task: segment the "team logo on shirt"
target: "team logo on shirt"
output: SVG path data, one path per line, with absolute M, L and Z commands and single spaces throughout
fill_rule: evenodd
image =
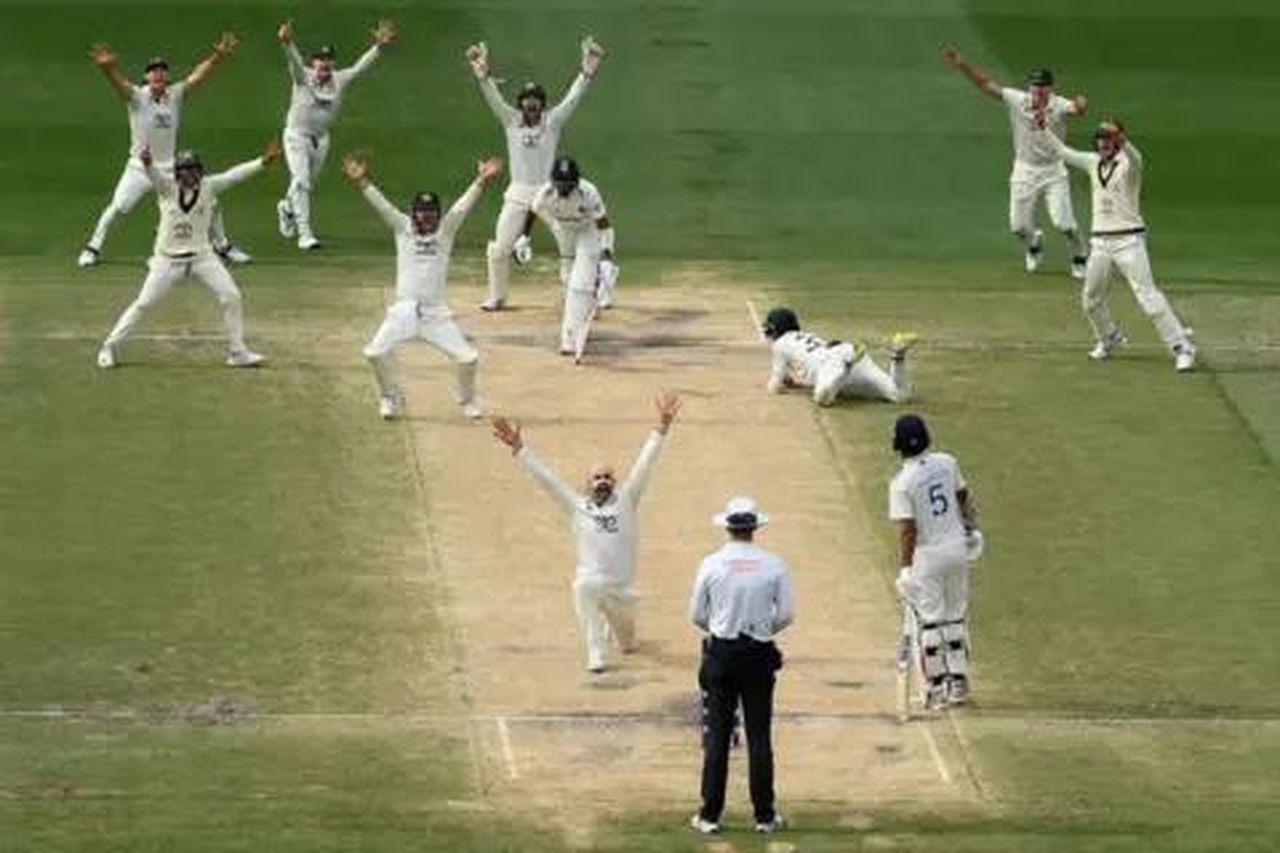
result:
M 439 252 L 437 240 L 433 238 L 424 240 L 422 239 L 415 240 L 415 255 L 420 256 L 437 256 Z
M 597 532 L 613 534 L 617 533 L 619 529 L 618 516 L 610 514 L 594 514 L 593 518 L 595 522 Z
M 170 129 L 172 126 L 172 116 L 168 113 L 156 113 L 154 116 L 154 126 L 158 129 Z
M 521 143 L 524 147 L 537 147 L 540 143 L 542 134 L 539 132 L 526 132 L 522 134 Z

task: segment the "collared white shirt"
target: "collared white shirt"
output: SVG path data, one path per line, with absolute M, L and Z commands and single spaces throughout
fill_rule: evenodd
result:
M 1091 227 L 1094 236 L 1141 231 L 1146 228 L 1140 207 L 1143 159 L 1138 149 L 1126 138 L 1123 148 L 1110 161 L 1104 162 L 1098 153 L 1076 150 L 1055 139 L 1049 140 L 1049 144 L 1055 147 L 1067 163 L 1090 174 L 1092 209 Z
M 734 639 L 744 635 L 766 643 L 794 620 L 794 605 L 790 574 L 786 563 L 779 557 L 751 543 L 730 541 L 717 551 L 704 558 L 697 574 L 688 608 L 689 618 L 696 626 L 721 639 Z
M 320 137 L 326 134 L 340 111 L 346 90 L 351 83 L 370 68 L 379 57 L 381 48 L 376 44 L 369 48 L 352 66 L 334 70 L 328 80 L 321 84 L 313 70 L 305 64 L 296 46 L 290 41 L 285 48 L 292 84 L 290 104 L 286 118 L 286 133 Z
M 154 98 L 149 86 L 133 86 L 127 106 L 130 130 L 130 157 L 137 165 L 142 166 L 137 154 L 145 148 L 149 149 L 153 162 L 162 167 L 171 165 L 175 155 L 176 142 L 185 90 L 185 83 L 172 83 L 159 99 Z
M 1007 87 L 1001 90 L 1001 96 L 1008 109 L 1014 152 L 1013 180 L 1032 179 L 1047 173 L 1066 175 L 1060 154 L 1039 134 L 1037 117 L 1030 93 L 1024 90 Z M 1074 107 L 1071 101 L 1055 93 L 1048 99 L 1045 111 L 1048 133 L 1060 139 L 1065 139 L 1067 119 Z
M 865 354 L 865 345 L 859 343 L 829 342 L 819 336 L 803 331 L 788 331 L 773 342 L 771 372 L 768 388 L 776 392 L 789 380 L 794 385 L 802 387 L 813 387 L 821 367 L 829 361 L 846 361 L 852 365 Z
M 562 101 L 544 112 L 539 123 L 533 126 L 525 125 L 521 110 L 505 101 L 492 78 L 487 76 L 480 80 L 480 89 L 488 105 L 503 126 L 507 141 L 510 182 L 512 186 L 537 187 L 546 182 L 549 178 L 562 130 L 584 96 L 590 81 L 584 74 L 578 74 Z
M 153 252 L 157 257 L 206 257 L 212 253 L 209 232 L 221 192 L 262 171 L 265 167 L 264 161 L 260 158 L 237 165 L 221 173 L 205 176 L 193 190 L 182 189 L 170 171 L 163 171 L 154 163 L 145 169 L 155 188 L 158 208 L 160 215 Z
M 894 521 L 913 520 L 916 525 L 918 550 L 964 542 L 965 533 L 957 493 L 967 487 L 955 457 L 943 452 L 928 451 L 917 456 L 904 460 L 902 467 L 889 486 L 889 518 Z
M 424 307 L 444 308 L 448 268 L 456 235 L 466 216 L 480 198 L 481 186 L 474 182 L 442 217 L 436 230 L 429 234 L 420 234 L 414 227 L 411 216 L 395 208 L 374 184 L 368 184 L 362 193 L 393 231 L 396 245 L 396 299 L 401 300 L 414 300 Z

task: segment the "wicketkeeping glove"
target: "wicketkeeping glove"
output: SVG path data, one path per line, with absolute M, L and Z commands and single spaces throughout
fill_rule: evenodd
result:
M 517 264 L 522 266 L 531 262 L 533 258 L 533 252 L 530 237 L 525 234 L 521 234 L 515 241 L 513 245 L 512 255 L 514 260 Z

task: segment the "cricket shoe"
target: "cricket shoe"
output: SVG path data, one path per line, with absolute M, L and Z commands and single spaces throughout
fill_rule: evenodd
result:
M 1073 257 L 1071 261 L 1070 272 L 1071 278 L 1082 281 L 1085 279 L 1087 260 L 1087 255 L 1078 255 Z
M 297 236 L 297 225 L 295 215 L 288 200 L 282 200 L 277 203 L 276 209 L 278 220 L 278 228 L 281 235 L 287 239 L 291 239 Z
M 1188 372 L 1193 370 L 1196 360 L 1197 352 L 1195 346 L 1189 343 L 1180 344 L 1175 347 L 1175 368 L 1177 372 Z
M 483 417 L 483 411 L 478 402 L 474 400 L 461 404 L 462 415 L 469 420 L 477 420 Z
M 382 420 L 387 421 L 395 420 L 403 414 L 403 399 L 397 395 L 381 397 L 379 403 L 379 415 Z
M 77 257 L 77 265 L 81 268 L 86 268 L 98 265 L 101 261 L 101 254 L 99 250 L 87 245 Z
M 321 243 L 313 234 L 300 237 L 297 242 L 298 248 L 303 251 L 312 251 L 321 248 Z
M 252 263 L 253 259 L 252 256 L 232 243 L 228 243 L 215 251 L 225 261 L 234 264 L 240 265 Z
M 904 358 L 906 354 L 919 340 L 919 336 L 917 333 L 908 331 L 898 331 L 893 333 L 889 340 L 888 349 L 892 358 L 896 360 L 900 360 Z
M 496 312 L 502 310 L 505 306 L 505 301 L 500 298 L 490 297 L 479 303 L 478 307 L 481 311 L 490 312 Z
M 969 683 L 967 677 L 961 676 L 954 676 L 947 685 L 947 703 L 952 706 L 959 706 L 967 704 L 969 699 L 970 691 Z
M 1091 359 L 1099 361 L 1109 359 L 1114 351 L 1128 344 L 1128 339 L 1121 330 L 1117 328 L 1110 332 L 1103 338 L 1097 341 L 1094 347 L 1088 354 Z
M 105 344 L 98 351 L 96 362 L 98 367 L 102 369 L 110 369 L 117 366 L 117 361 L 114 349 L 111 345 Z
M 1031 241 L 1026 248 L 1024 256 L 1024 260 L 1025 268 L 1027 273 L 1033 273 L 1037 271 L 1041 263 L 1043 252 L 1043 232 L 1038 228 L 1034 233 Z
M 238 368 L 245 368 L 256 367 L 265 362 L 266 358 L 262 355 L 253 351 L 245 349 L 233 352 L 229 354 L 225 362 L 227 366 Z
M 695 813 L 690 820 L 690 826 L 696 831 L 702 834 L 714 834 L 719 832 L 721 828 L 719 822 L 704 819 L 700 814 Z
M 754 824 L 756 833 L 769 834 L 777 832 L 785 828 L 786 823 L 781 813 L 775 812 L 774 817 L 768 821 L 758 821 Z
M 924 710 L 929 711 L 944 711 L 948 706 L 947 692 L 945 684 L 938 683 L 930 686 L 925 693 L 924 697 L 923 706 Z

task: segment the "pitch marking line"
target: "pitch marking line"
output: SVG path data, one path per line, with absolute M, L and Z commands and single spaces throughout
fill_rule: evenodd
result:
M 928 749 L 933 760 L 942 782 L 948 786 L 952 784 L 952 777 L 947 765 L 942 756 L 935 739 L 929 726 L 927 724 L 921 727 Z
M 503 756 L 506 763 L 509 779 L 513 781 L 518 780 L 520 776 L 516 760 L 508 723 L 506 717 L 498 716 L 495 720 L 499 736 Z
M 752 325 L 758 340 L 762 341 L 766 340 L 763 331 L 761 319 L 752 299 L 745 299 L 746 306 L 751 319 Z

